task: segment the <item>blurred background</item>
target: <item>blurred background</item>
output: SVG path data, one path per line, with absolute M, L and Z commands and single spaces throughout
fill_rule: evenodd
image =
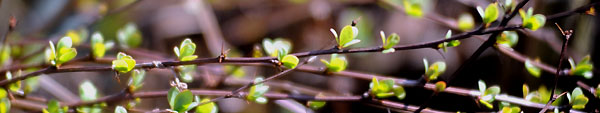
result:
M 130 22 L 135 24 L 142 34 L 142 42 L 140 46 L 126 51 L 140 62 L 175 59 L 172 48 L 186 38 L 192 39 L 197 45 L 196 54 L 203 58 L 213 58 L 221 54 L 222 49 L 229 50 L 229 57 L 252 57 L 252 51 L 266 38 L 283 38 L 293 42 L 292 53 L 333 48 L 336 43 L 329 29 L 339 30 L 357 18 L 360 43 L 350 48 L 373 47 L 380 46 L 379 30 L 387 34 L 396 33 L 401 37 L 400 45 L 414 44 L 442 39 L 450 28 L 454 34 L 463 32 L 448 26 L 456 26 L 460 15 L 472 16 L 477 26 L 482 22 L 474 6 L 484 6 L 496 0 L 425 0 L 424 14 L 434 15 L 440 20 L 433 20 L 426 17 L 418 18 L 409 15 L 394 6 L 400 4 L 402 0 L 197 0 L 0 0 L 0 35 L 8 34 L 7 42 L 23 45 L 22 53 L 32 53 L 45 46 L 48 40 L 56 41 L 69 30 L 86 29 L 91 33 L 98 31 L 108 40 L 115 40 L 117 30 Z M 525 30 L 517 30 L 520 38 L 514 50 L 531 58 L 539 58 L 543 62 L 556 67 L 563 36 L 553 23 L 558 23 L 564 29 L 573 29 L 574 33 L 567 54 L 577 62 L 586 55 L 592 55 L 592 62 L 597 62 L 598 56 L 597 44 L 599 17 L 586 14 L 575 14 L 571 16 L 546 21 L 546 25 L 537 31 Z M 440 80 L 448 80 L 450 75 L 481 45 L 482 41 L 476 38 L 461 39 L 461 45 L 444 52 L 432 49 L 422 49 L 398 51 L 392 54 L 372 53 L 361 53 L 345 54 L 349 62 L 348 70 L 409 79 L 419 79 L 424 72 L 422 58 L 432 61 L 445 61 L 448 68 Z M 477 80 L 484 80 L 489 85 L 499 85 L 504 93 L 519 97 L 523 96 L 521 88 L 525 82 L 533 90 L 543 85 L 552 86 L 554 77 L 552 73 L 543 72 L 541 77 L 537 78 L 528 74 L 523 64 L 489 47 L 488 50 L 461 74 L 454 78 L 450 86 L 477 90 Z M 40 88 L 28 95 L 69 102 L 78 102 L 78 85 L 86 80 L 90 80 L 98 89 L 102 96 L 118 93 L 126 84 L 115 80 L 112 72 L 77 72 L 40 76 Z M 280 83 L 291 85 L 304 86 L 334 94 L 349 95 L 360 95 L 369 89 L 369 81 L 337 76 L 326 76 L 300 72 L 294 72 L 276 80 Z M 222 84 L 217 81 L 227 73 L 228 67 L 213 64 L 199 66 L 194 76 L 194 81 L 189 85 L 189 89 L 222 89 L 231 90 L 241 86 L 240 81 L 226 79 Z M 278 102 L 271 101 L 267 104 L 258 104 L 233 98 L 217 102 L 220 112 L 231 113 L 297 112 Z M 429 108 L 447 111 L 488 111 L 477 104 L 471 97 L 442 93 L 429 102 Z M 535 14 L 549 15 L 574 9 L 598 0 L 531 0 L 524 8 L 533 7 Z M 313 112 L 386 112 L 388 110 L 357 102 L 335 102 L 327 104 L 325 108 Z M 168 79 L 173 73 L 169 70 L 155 69 L 148 72 L 142 91 L 153 91 L 166 90 L 170 87 Z M 407 99 L 397 101 L 412 105 L 421 105 L 433 91 L 418 88 L 407 88 Z M 278 71 L 269 67 L 242 66 L 243 76 L 235 80 L 250 80 L 256 76 L 270 76 Z M 575 82 L 579 80 L 593 86 L 600 82 L 600 76 L 585 80 L 581 77 L 565 77 L 560 81 L 559 90 L 570 91 L 576 86 Z M 149 111 L 155 109 L 165 109 L 170 108 L 165 98 L 144 99 L 136 108 Z M 43 53 L 29 60 L 14 63 L 22 64 L 43 62 Z M 12 15 L 18 21 L 13 32 L 8 33 L 8 21 Z M 520 17 L 515 17 L 508 25 L 517 25 L 521 23 Z M 89 49 L 78 49 L 79 57 L 89 53 Z M 109 51 L 106 57 L 114 57 L 118 51 Z M 273 88 L 272 92 L 290 92 L 283 89 Z M 26 112 L 26 110 L 12 108 L 11 112 Z M 324 67 L 319 61 L 308 65 Z M 321 55 L 319 59 L 328 59 L 330 55 Z M 82 63 L 83 66 L 104 64 Z M 112 112 L 112 107 L 108 107 L 104 112 Z M 121 80 L 127 80 L 127 76 L 121 76 Z M 526 111 L 536 111 L 532 109 L 522 108 Z

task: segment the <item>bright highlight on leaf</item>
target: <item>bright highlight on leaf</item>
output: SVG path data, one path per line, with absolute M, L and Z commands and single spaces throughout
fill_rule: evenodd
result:
M 385 35 L 386 34 L 382 31 L 380 31 L 380 33 L 382 41 L 382 46 L 383 44 L 382 48 L 385 49 L 381 52 L 384 53 L 392 53 L 396 50 L 393 48 L 392 47 L 399 43 L 400 39 L 400 38 L 396 33 L 392 33 L 391 35 L 386 38 Z
M 371 95 L 373 95 L 378 98 L 387 98 L 392 96 L 396 96 L 397 98 L 401 100 L 405 98 L 406 94 L 404 89 L 402 86 L 398 85 L 395 84 L 394 80 L 390 79 L 383 80 L 379 80 L 375 77 L 373 77 L 371 82 L 370 85 L 371 90 L 370 91 Z
M 541 74 L 541 69 L 532 64 L 532 61 L 528 59 L 526 59 L 525 64 L 525 66 L 528 72 L 532 75 L 537 78 L 539 78 Z M 536 59 L 536 62 L 539 62 L 539 59 Z
M 273 40 L 269 39 L 270 38 L 265 38 L 262 43 L 263 47 L 265 51 L 269 56 L 274 57 L 278 56 L 278 54 L 283 53 L 287 54 L 286 55 L 291 51 L 292 47 L 292 43 L 288 40 L 281 38 L 277 38 Z
M 345 57 L 343 56 L 338 56 L 338 54 L 331 54 L 331 56 L 330 61 L 328 61 L 321 59 L 321 62 L 324 63 L 327 68 L 327 71 L 330 72 L 337 72 L 345 70 L 348 64 L 348 63 Z
M 72 48 L 72 41 L 70 37 L 64 37 L 60 39 L 56 47 L 54 45 L 50 40 L 49 44 L 50 42 L 50 48 L 45 51 L 46 58 L 51 64 L 55 66 L 59 66 L 64 63 L 74 58 L 77 54 L 77 52 L 75 48 Z
M 529 8 L 527 12 L 521 9 L 519 11 L 520 16 L 521 16 L 523 21 L 522 22 L 522 26 L 526 28 L 530 29 L 534 31 L 544 26 L 546 19 L 546 17 L 545 16 L 541 14 L 537 14 L 533 15 L 533 9 L 531 8 Z
M 355 39 L 358 35 L 358 30 L 355 26 L 345 25 L 347 26 L 343 27 L 339 36 L 339 38 L 336 32 L 333 28 L 329 30 L 333 33 L 338 44 L 337 48 L 340 49 L 344 48 L 357 43 L 361 41 L 359 39 Z
M 264 96 L 264 94 L 268 92 L 269 88 L 269 86 L 265 85 L 262 83 L 258 84 L 257 84 L 251 87 L 249 92 L 246 98 L 248 101 L 252 101 L 256 102 L 260 104 L 264 104 L 268 101 L 267 100 Z M 259 77 L 254 80 L 254 83 L 257 83 L 263 81 L 263 78 L 261 77 Z
M 112 68 L 121 73 L 126 73 L 130 71 L 135 67 L 136 63 L 136 62 L 131 56 L 124 54 L 126 53 L 119 52 L 117 56 L 117 59 L 112 61 Z
M 114 113 L 127 113 L 127 110 L 122 106 L 117 106 L 116 108 L 115 106 L 115 110 Z
M 517 43 L 519 38 L 518 34 L 514 31 L 503 31 L 502 34 L 500 34 L 497 38 L 497 39 L 496 43 L 503 46 L 511 48 L 512 47 L 514 47 Z

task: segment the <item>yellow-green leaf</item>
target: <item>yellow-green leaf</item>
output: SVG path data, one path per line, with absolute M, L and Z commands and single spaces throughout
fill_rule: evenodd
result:
M 292 55 L 287 55 L 283 57 L 281 62 L 282 62 L 285 67 L 291 69 L 295 68 L 298 64 L 299 60 L 296 56 Z

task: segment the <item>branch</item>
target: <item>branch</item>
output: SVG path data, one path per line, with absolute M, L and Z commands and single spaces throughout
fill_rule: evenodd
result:
M 570 40 L 571 35 L 573 31 L 571 30 L 563 31 L 563 30 L 559 25 L 555 23 L 558 28 L 561 32 L 564 37 L 565 35 L 565 40 L 562 45 L 562 48 L 560 53 L 559 62 L 557 67 L 558 67 L 555 74 L 556 74 L 554 80 L 554 86 L 551 91 L 550 97 L 553 97 L 553 98 L 550 98 L 546 106 L 550 105 L 555 100 L 554 95 L 558 82 L 559 78 L 558 80 L 560 73 L 561 75 L 560 70 L 562 66 L 562 64 L 564 60 L 565 54 L 567 50 L 569 40 Z M 547 109 L 547 107 L 543 107 L 545 108 L 541 110 L 540 113 L 544 113 Z

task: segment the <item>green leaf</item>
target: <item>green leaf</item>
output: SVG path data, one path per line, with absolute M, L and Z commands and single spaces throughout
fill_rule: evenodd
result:
M 571 95 L 572 97 L 576 97 L 584 94 L 583 93 L 583 92 L 580 87 L 577 87 L 572 91 Z
M 517 43 L 519 38 L 517 33 L 514 31 L 505 31 L 497 37 L 497 43 L 504 46 L 509 47 L 514 47 Z
M 90 81 L 86 80 L 80 85 L 79 89 L 80 97 L 82 101 L 92 101 L 97 99 L 98 95 L 97 89 L 96 88 Z
M 470 30 L 474 28 L 474 22 L 475 24 L 473 17 L 468 13 L 464 13 L 460 15 L 458 21 L 458 28 L 463 31 L 465 31 Z
M 326 102 L 324 101 L 309 101 L 307 102 L 307 106 L 308 106 L 312 109 L 316 110 L 321 108 L 325 106 L 326 104 Z M 323 97 L 325 96 L 321 93 L 320 93 L 315 96 L 317 97 Z
M 195 51 L 196 47 L 196 44 L 191 41 L 192 40 L 188 38 L 186 39 L 181 43 L 180 48 L 181 46 L 180 51 L 180 58 L 193 55 Z
M 386 42 L 384 46 L 382 47 L 385 49 L 389 49 L 391 48 L 398 43 L 399 43 L 400 39 L 400 37 L 395 33 L 391 34 L 389 37 L 388 35 L 387 41 L 384 42 Z
M 117 106 L 116 108 L 115 106 L 115 110 L 114 113 L 127 113 L 127 110 L 122 106 Z
M 436 87 L 435 86 L 436 90 L 434 91 L 439 92 L 443 92 L 444 91 L 446 87 L 446 83 L 443 81 L 438 81 L 438 83 L 437 81 L 435 85 Z
M 485 82 L 483 80 L 479 80 L 478 83 L 478 85 L 480 93 L 484 94 L 484 92 L 485 92 L 487 87 Z
M 36 77 L 32 77 L 25 79 L 25 85 L 23 89 L 24 94 L 28 94 L 36 90 L 39 86 L 38 78 L 39 78 L 37 75 Z
M 584 109 L 589 100 L 588 98 L 583 95 L 579 95 L 574 97 L 576 98 L 573 100 L 572 106 L 573 104 L 572 108 L 575 109 Z
M 11 106 L 10 100 L 7 98 L 1 98 L 0 101 L 0 113 L 9 113 Z
M 526 58 L 525 65 L 525 66 L 528 72 L 532 75 L 537 78 L 539 78 L 541 74 L 541 69 L 537 67 L 531 63 L 531 60 L 527 59 Z
M 250 101 L 254 101 L 258 103 L 263 104 L 267 102 L 267 99 L 262 96 L 268 91 L 269 87 L 261 83 L 259 84 L 255 84 L 257 85 L 252 86 L 246 98 Z M 263 81 L 263 78 L 259 77 L 254 80 L 254 83 L 257 83 Z
M 497 3 L 491 3 L 493 4 L 489 4 L 485 10 L 485 15 L 482 17 L 484 17 L 483 20 L 484 23 L 488 24 L 497 20 L 500 11 L 499 11 Z
M 17 81 L 17 82 L 9 84 L 8 87 L 9 90 L 15 92 L 19 92 L 19 91 L 21 87 L 21 81 Z M 7 71 L 6 74 L 6 79 L 9 80 L 13 78 L 12 73 L 9 71 Z M 18 75 L 17 73 L 17 76 L 20 75 L 21 72 L 20 71 Z
M 356 36 L 354 35 L 358 33 L 354 33 L 353 27 L 349 25 L 346 25 L 342 30 L 340 34 L 338 45 L 339 48 L 350 46 L 346 43 L 349 43 L 353 41 Z
M 182 81 L 186 83 L 190 83 L 193 82 L 193 77 L 196 71 L 197 67 L 196 65 L 185 65 L 183 66 L 178 66 L 177 69 L 178 67 L 180 71 L 179 72 L 180 77 L 179 75 L 179 77 Z
M 182 61 L 190 61 L 195 59 L 199 57 L 196 55 L 192 55 L 190 56 L 186 56 L 180 59 Z
M 283 53 L 286 54 L 282 56 L 288 55 L 287 54 L 291 51 L 291 42 L 282 38 L 278 38 L 274 40 L 273 40 L 266 38 L 265 38 L 262 43 L 264 49 L 267 54 L 272 57 L 276 57 L 276 56 L 281 53 L 279 52 L 281 49 L 284 50 Z
M 415 17 L 420 18 L 423 16 L 423 8 L 422 10 L 423 5 L 423 1 L 421 0 L 404 0 L 403 2 L 403 6 L 405 11 L 407 15 Z
M 103 37 L 99 32 L 95 32 L 92 36 L 91 39 L 92 51 L 93 51 L 92 53 L 95 59 L 96 58 L 102 58 L 105 54 L 106 50 L 106 46 L 105 46 Z
M 599 97 L 600 99 L 600 83 L 596 88 L 596 92 L 595 93 L 598 99 Z
M 3 46 L 0 46 L 0 65 L 4 65 L 4 64 L 9 62 L 6 62 L 10 59 L 11 55 L 11 49 L 9 45 L 7 44 L 3 44 Z
M 393 48 L 388 48 L 390 49 L 386 49 L 381 52 L 383 53 L 391 53 L 395 52 L 395 49 Z
M 57 48 L 55 49 L 61 50 L 63 48 L 71 48 L 72 46 L 72 41 L 70 37 L 64 37 L 62 38 L 61 38 L 57 44 Z
M 112 67 L 116 70 L 122 73 L 126 73 L 130 71 L 135 67 L 136 63 L 136 62 L 131 56 L 124 54 L 126 53 L 119 52 L 117 56 L 117 59 L 112 61 Z
M 527 95 L 528 97 L 529 91 L 529 87 L 525 84 L 524 83 L 522 87 L 523 92 L 523 96 L 525 99 Z
M 118 40 L 120 45 L 125 48 L 133 48 L 137 47 L 141 44 L 142 40 L 141 34 L 134 23 L 128 23 L 122 28 L 118 30 L 117 38 Z
M 141 69 L 135 69 L 135 71 L 134 69 L 132 74 L 131 72 L 131 76 L 129 80 L 128 85 L 131 89 L 131 91 L 134 91 L 142 87 L 143 85 L 143 80 L 145 77 L 145 71 Z
M 51 99 L 52 100 L 48 101 L 47 108 L 43 110 L 46 110 L 47 112 L 54 113 L 63 113 L 63 110 L 62 112 L 60 108 L 60 104 L 57 100 Z
M 7 93 L 5 89 L 4 88 L 0 88 L 0 98 L 6 98 L 7 97 Z
M 218 113 L 218 109 L 217 105 L 213 102 L 209 102 L 211 103 L 205 103 L 207 104 L 200 105 L 196 107 L 196 113 Z M 211 100 L 207 98 L 203 99 L 202 99 L 200 103 L 203 103 L 208 102 Z
M 296 56 L 292 55 L 287 55 L 283 57 L 282 62 L 285 67 L 291 69 L 295 68 L 298 64 L 299 60 Z
M 501 90 L 499 86 L 492 86 L 488 88 L 487 88 L 484 94 L 485 95 L 495 95 L 499 94 Z
M 192 108 L 196 106 L 191 106 L 193 101 L 194 97 L 191 91 L 187 90 L 184 90 L 184 91 L 178 94 L 177 95 L 175 98 L 174 109 L 172 109 L 181 113 L 186 112 L 188 111 L 190 107 Z
M 439 77 L 438 76 L 444 73 L 446 69 L 446 65 L 445 62 L 438 61 L 438 62 L 433 63 L 428 69 L 427 73 L 426 71 L 426 76 L 427 76 L 429 80 L 435 80 Z
M 593 76 L 593 72 L 592 74 L 593 66 L 591 62 L 590 64 L 590 56 L 588 55 L 583 58 L 582 59 L 575 67 L 571 69 L 570 74 L 573 75 L 582 76 L 587 79 L 591 79 Z M 569 62 L 572 64 L 570 65 L 574 65 L 572 59 L 569 60 Z
M 393 88 L 394 95 L 400 100 L 402 100 L 406 97 L 406 93 L 403 87 L 399 85 L 394 85 Z
M 58 65 L 62 64 L 69 61 L 70 60 L 74 58 L 77 54 L 77 52 L 75 48 L 62 48 L 61 50 L 60 48 L 59 55 L 60 55 L 57 62 Z
M 547 18 L 543 15 L 539 14 L 535 14 L 531 19 L 530 17 L 531 21 L 530 19 L 532 25 L 530 25 L 532 26 L 527 28 L 530 28 L 531 30 L 535 30 L 534 31 L 544 26 L 546 19 Z
M 331 72 L 337 72 L 345 70 L 347 66 L 347 61 L 345 57 L 343 56 L 338 57 L 338 54 L 332 54 L 330 60 L 330 62 L 324 61 L 326 60 L 321 60 L 326 66 L 328 71 Z
M 173 87 L 168 91 L 167 96 L 168 101 L 171 108 L 172 109 L 174 109 L 175 101 L 177 99 L 175 99 L 178 94 L 180 93 L 178 89 L 175 87 Z

